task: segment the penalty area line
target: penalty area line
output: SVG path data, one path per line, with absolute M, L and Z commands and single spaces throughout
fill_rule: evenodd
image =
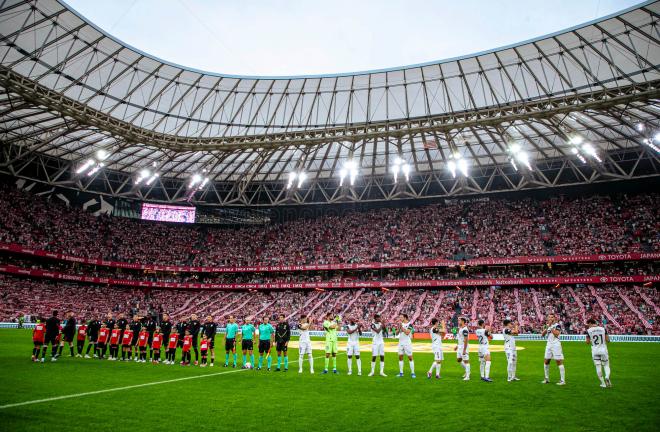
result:
M 251 370 L 252 369 L 238 369 L 213 373 L 178 378 L 139 384 L 92 391 L 52 397 L 8 404 L 4 405 L 0 405 L 0 410 L 24 406 L 82 397 L 133 389 L 158 385 L 192 380 L 240 372 Z M 298 363 L 298 360 L 292 360 L 288 364 Z M 325 357 L 324 355 L 319 357 L 314 357 L 314 360 Z

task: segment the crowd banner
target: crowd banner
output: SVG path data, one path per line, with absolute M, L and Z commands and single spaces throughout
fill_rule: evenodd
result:
M 564 263 L 660 260 L 660 252 L 645 253 L 601 254 L 542 256 L 526 256 L 502 258 L 479 258 L 459 261 L 457 260 L 435 259 L 389 262 L 347 263 L 327 264 L 256 266 L 194 266 L 162 265 L 113 261 L 100 259 L 79 257 L 27 247 L 16 244 L 0 243 L 0 251 L 70 262 L 109 267 L 139 270 L 174 272 L 209 273 L 239 273 L 262 272 L 314 271 L 343 270 L 384 269 L 469 266 Z
M 38 269 L 23 268 L 11 265 L 0 265 L 0 273 L 12 274 L 40 278 L 44 278 L 67 281 L 142 288 L 217 290 L 296 290 L 349 289 L 370 288 L 374 289 L 387 288 L 401 289 L 410 288 L 433 288 L 471 286 L 491 286 L 542 285 L 632 283 L 639 283 L 660 282 L 660 275 L 610 276 L 556 277 L 522 278 L 447 279 L 421 280 L 354 281 L 348 280 L 331 282 L 283 283 L 183 283 L 110 278 L 61 273 L 53 271 Z
M 660 336 L 646 335 L 617 335 L 609 334 L 610 342 L 637 342 L 660 343 Z M 515 337 L 517 341 L 544 341 L 547 339 L 538 334 L 521 334 Z M 562 342 L 585 342 L 586 335 L 562 334 L 560 338 Z M 19 324 L 15 322 L 0 322 L 0 329 L 17 329 Z M 321 338 L 325 336 L 325 331 L 320 331 L 310 330 L 309 333 L 311 337 Z M 366 344 L 374 335 L 370 332 L 363 332 L 361 337 Z M 36 323 L 23 323 L 23 329 L 34 329 Z M 341 338 L 347 338 L 348 334 L 344 331 L 338 331 L 337 336 Z M 493 340 L 503 340 L 502 334 L 493 334 Z M 225 327 L 218 327 L 217 333 L 225 334 Z M 291 335 L 295 337 L 300 335 L 299 330 L 292 330 Z M 454 338 L 452 334 L 448 332 L 446 340 L 453 340 Z M 392 336 L 386 339 L 395 340 Z

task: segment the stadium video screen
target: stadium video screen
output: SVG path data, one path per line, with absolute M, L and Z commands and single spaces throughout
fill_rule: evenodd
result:
M 142 203 L 141 219 L 145 220 L 170 222 L 185 223 L 194 223 L 195 221 L 196 209 L 193 207 L 175 206 Z

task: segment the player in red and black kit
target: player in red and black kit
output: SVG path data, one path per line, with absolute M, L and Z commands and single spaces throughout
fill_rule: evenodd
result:
M 191 356 L 190 352 L 193 342 L 193 338 L 189 330 L 185 330 L 185 335 L 183 339 L 182 352 L 182 358 L 181 365 L 189 365 L 191 360 Z
M 160 327 L 156 327 L 155 331 L 152 338 L 152 342 L 151 346 L 152 350 L 152 363 L 157 364 L 160 362 L 160 358 L 161 348 L 163 340 L 163 336 L 160 332 Z
M 110 356 L 109 360 L 113 360 L 113 361 L 118 359 L 119 348 L 119 344 L 121 341 L 121 330 L 115 326 L 115 328 L 111 329 L 110 342 Z
M 195 353 L 195 364 L 196 366 L 199 362 L 198 337 L 201 326 L 201 324 L 196 314 L 192 314 L 189 323 L 188 321 L 187 329 L 192 337 L 192 349 Z
M 59 341 L 58 340 L 60 325 L 60 321 L 58 317 L 57 318 L 58 312 L 56 310 L 52 312 L 52 316 L 46 320 L 45 327 L 45 331 L 44 344 L 42 350 L 42 363 L 46 355 L 46 352 L 50 343 L 52 348 L 51 353 L 51 361 L 55 361 L 58 359 L 56 358 Z
M 102 324 L 98 334 L 96 351 L 97 349 L 97 355 L 99 359 L 103 359 L 106 350 L 110 335 L 110 330 L 107 326 L 105 322 Z
M 84 345 L 87 335 L 87 329 L 88 327 L 85 320 L 83 318 L 82 323 L 78 329 L 77 340 L 77 357 L 82 357 L 82 353 L 83 351 Z
M 131 357 L 132 344 L 133 336 L 133 332 L 130 327 L 123 331 L 122 338 L 122 356 L 120 361 L 130 361 Z M 128 359 L 126 358 L 128 355 Z
M 44 343 L 45 335 L 45 331 L 46 329 L 45 324 L 38 321 L 34 328 L 32 336 L 34 345 L 32 355 L 32 361 L 37 362 L 39 361 L 39 353 Z M 44 360 L 42 357 L 42 363 Z
M 147 355 L 147 349 L 149 337 L 149 334 L 145 327 L 142 327 L 141 331 L 139 332 L 138 339 L 139 358 L 139 362 L 145 363 Z
M 179 334 L 176 332 L 172 332 L 167 340 L 167 351 L 165 364 L 174 364 L 175 360 L 176 349 L 178 345 L 179 339 Z
M 200 344 L 201 357 L 202 357 L 201 363 L 200 367 L 206 367 L 207 365 L 207 358 L 208 350 L 210 345 L 210 341 L 205 333 L 202 333 L 202 338 Z

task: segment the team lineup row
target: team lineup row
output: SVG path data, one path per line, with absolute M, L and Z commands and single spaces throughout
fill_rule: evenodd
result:
M 78 326 L 72 314 L 68 314 L 63 327 L 60 323 L 57 310 L 44 322 L 37 322 L 32 334 L 33 344 L 32 361 L 44 363 L 49 344 L 51 348 L 51 361 L 56 361 L 61 356 L 65 343 L 69 346 L 71 356 L 83 357 L 84 345 L 88 342 L 84 357 L 104 359 L 109 350 L 108 360 L 146 362 L 148 358 L 154 364 L 161 363 L 161 349 L 165 352 L 164 364 L 175 364 L 177 348 L 181 350 L 181 366 L 191 365 L 191 351 L 195 354 L 195 364 L 201 367 L 214 366 L 215 356 L 215 338 L 218 326 L 210 316 L 202 324 L 194 313 L 188 322 L 180 322 L 174 327 L 165 313 L 159 325 L 150 319 L 140 321 L 136 316 L 130 323 L 120 315 L 116 322 L 110 313 L 106 321 L 92 320 Z M 271 347 L 275 345 L 277 364 L 275 371 L 289 371 L 288 348 L 291 337 L 291 327 L 281 313 L 275 328 L 266 315 L 256 328 L 249 316 L 241 327 L 231 315 L 226 326 L 224 367 L 237 367 L 237 346 L 240 342 L 243 369 L 254 367 L 254 340 L 258 341 L 258 371 L 264 367 L 264 358 L 268 372 L 272 367 Z M 348 375 L 352 375 L 353 357 L 356 361 L 357 375 L 362 375 L 362 362 L 360 358 L 360 337 L 364 328 L 352 318 L 343 326 L 341 316 L 328 313 L 323 323 L 325 335 L 325 360 L 323 373 L 327 374 L 332 360 L 332 373 L 337 374 L 338 332 L 343 327 L 347 334 L 347 359 Z M 609 357 L 607 347 L 609 340 L 606 330 L 593 319 L 588 319 L 586 341 L 591 347 L 593 361 L 602 387 L 611 387 Z M 560 375 L 559 385 L 565 385 L 565 366 L 560 337 L 562 328 L 556 317 L 550 313 L 542 334 L 547 340 L 544 358 L 544 383 L 550 383 L 550 362 L 555 359 Z M 416 378 L 412 339 L 415 331 L 407 314 L 400 314 L 398 322 L 398 341 L 399 377 L 404 377 L 404 357 L 408 358 L 411 378 Z M 433 317 L 429 331 L 434 360 L 426 377 L 439 379 L 444 356 L 442 342 L 448 332 L 446 323 Z M 518 323 L 504 319 L 502 332 L 507 363 L 507 381 L 518 381 L 516 374 L 517 359 L 516 340 L 519 330 Z M 385 357 L 384 324 L 377 313 L 370 325 L 372 336 L 370 377 L 376 373 L 376 360 L 380 360 L 380 375 L 385 377 Z M 492 334 L 489 326 L 479 319 L 478 327 L 474 332 L 477 338 L 481 381 L 490 382 L 491 356 L 489 347 Z M 468 318 L 460 317 L 455 346 L 457 361 L 463 369 L 463 380 L 469 381 L 471 376 Z M 299 373 L 303 372 L 304 357 L 308 357 L 310 374 L 315 372 L 310 333 L 311 321 L 309 317 L 302 315 L 299 321 Z

